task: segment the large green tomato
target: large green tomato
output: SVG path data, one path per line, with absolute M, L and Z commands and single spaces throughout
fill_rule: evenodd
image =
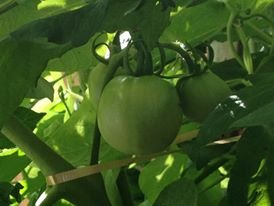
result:
M 122 152 L 130 154 L 147 154 L 161 151 L 171 144 L 175 138 L 181 124 L 182 112 L 179 104 L 180 104 L 179 98 L 175 88 L 169 83 L 156 76 L 144 76 L 140 77 L 126 76 L 118 76 L 111 80 L 104 89 L 99 102 L 97 117 L 98 117 L 98 125 L 103 138 L 113 147 Z
M 186 116 L 193 120 L 198 122 L 202 122 L 207 116 L 217 105 L 219 103 L 231 94 L 231 90 L 226 83 L 212 72 L 205 72 L 179 81 L 177 86 L 181 101 L 183 112 Z

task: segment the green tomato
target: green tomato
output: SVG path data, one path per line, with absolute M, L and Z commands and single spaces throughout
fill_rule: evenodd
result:
M 107 64 L 99 63 L 91 70 L 90 74 L 89 72 L 88 82 L 89 94 L 91 102 L 95 109 L 97 109 L 99 102 L 100 97 L 107 81 L 107 74 L 109 69 Z M 126 73 L 121 67 L 116 71 L 115 76 L 124 74 Z
M 125 76 L 118 76 L 111 80 L 106 86 L 101 97 L 98 108 L 98 125 L 102 135 L 106 142 L 119 151 L 130 154 L 147 154 L 162 151 L 172 143 L 175 138 L 181 124 L 182 112 L 179 104 L 180 104 L 179 98 L 175 88 L 169 83 L 156 76 L 143 76 L 139 77 Z
M 223 100 L 231 94 L 231 91 L 227 84 L 220 78 L 211 72 L 206 72 L 187 78 L 183 79 L 179 81 L 177 86 L 181 102 L 183 113 L 189 118 L 195 121 L 200 122 L 204 121 L 208 114 Z
M 105 84 L 105 78 L 107 70 L 107 65 L 102 63 L 98 63 L 91 71 L 89 74 L 88 83 L 89 93 L 91 101 L 94 107 L 97 109 L 98 103 Z

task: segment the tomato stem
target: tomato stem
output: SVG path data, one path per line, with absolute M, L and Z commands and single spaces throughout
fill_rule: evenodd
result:
M 166 54 L 164 49 L 158 42 L 157 45 L 160 55 L 160 60 L 159 69 L 156 70 L 154 67 L 153 71 L 154 69 L 154 74 L 159 75 L 164 71 L 164 68 L 166 64 Z
M 148 75 L 152 75 L 153 73 L 153 65 L 152 56 L 147 45 L 143 38 L 141 34 L 137 33 L 133 33 L 131 34 L 133 42 L 133 43 L 138 52 L 137 53 L 137 67 L 136 76 Z
M 174 51 L 178 53 L 181 57 L 181 58 L 185 60 L 188 68 L 187 69 L 187 73 L 195 73 L 196 69 L 196 64 L 195 66 L 189 54 L 183 49 L 178 45 L 171 43 L 160 43 L 160 45 L 161 47 L 169 49 Z
M 103 42 L 96 44 L 97 39 L 103 35 L 104 34 L 100 34 L 93 40 L 92 45 L 91 51 L 94 57 L 100 62 L 106 64 L 108 64 L 108 60 L 101 56 L 97 53 L 97 48 L 102 46 L 106 46 L 109 52 L 110 52 L 111 48 L 110 47 L 107 43 Z
M 119 191 L 121 195 L 121 200 L 122 198 L 123 204 L 125 206 L 133 206 L 135 205 L 133 200 L 132 197 L 130 190 L 128 179 L 126 172 L 124 168 L 123 167 L 120 171 L 119 175 L 117 179 L 117 184 Z
M 238 53 L 235 48 L 233 43 L 234 43 L 233 39 L 232 38 L 232 32 L 233 24 L 237 16 L 236 13 L 232 12 L 231 11 L 227 25 L 227 39 L 229 43 L 231 50 L 235 58 L 240 65 L 241 67 L 245 69 L 245 66 L 241 58 L 238 54 Z
M 270 44 L 273 46 L 274 44 L 274 35 L 272 36 L 270 36 L 263 32 L 255 25 L 251 22 L 246 22 L 246 26 L 248 26 L 248 28 L 249 28 L 258 35 L 261 39 Z
M 97 119 L 96 119 L 94 131 L 93 137 L 93 141 L 91 153 L 90 165 L 97 164 L 99 159 L 100 142 L 101 138 L 101 134 L 98 127 Z
M 247 70 L 248 74 L 253 74 L 253 63 L 249 47 L 248 43 L 248 39 L 243 30 L 241 26 L 237 26 L 236 29 L 236 31 L 238 35 L 243 46 L 243 62 Z
M 123 66 L 125 69 L 127 73 L 127 74 L 132 75 L 133 75 L 133 71 L 131 70 L 129 61 L 130 55 L 130 50 L 133 44 L 134 43 L 130 42 L 129 43 L 125 49 L 125 54 L 123 58 Z
M 205 167 L 205 168 L 201 174 L 195 179 L 195 183 L 198 184 L 201 182 L 216 170 L 221 166 L 225 164 L 229 159 L 227 158 L 222 158 L 218 160 L 218 161 L 211 165 L 207 167 Z

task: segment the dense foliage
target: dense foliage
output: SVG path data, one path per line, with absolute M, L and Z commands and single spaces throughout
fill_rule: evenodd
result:
M 0 5 L 0 183 L 0 206 L 24 204 L 28 205 L 131 206 L 201 206 L 208 205 L 232 206 L 261 205 L 269 206 L 274 204 L 274 73 L 273 69 L 274 29 L 274 0 L 72 0 L 4 0 Z

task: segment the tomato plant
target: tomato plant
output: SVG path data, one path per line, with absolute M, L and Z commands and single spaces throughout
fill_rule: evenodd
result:
M 273 117 L 274 95 L 273 60 L 274 31 L 273 12 L 274 0 L 149 0 L 98 0 L 80 1 L 46 0 L 42 1 L 4 0 L 0 5 L 0 205 L 78 206 L 160 206 L 249 205 L 274 205 L 274 164 Z

